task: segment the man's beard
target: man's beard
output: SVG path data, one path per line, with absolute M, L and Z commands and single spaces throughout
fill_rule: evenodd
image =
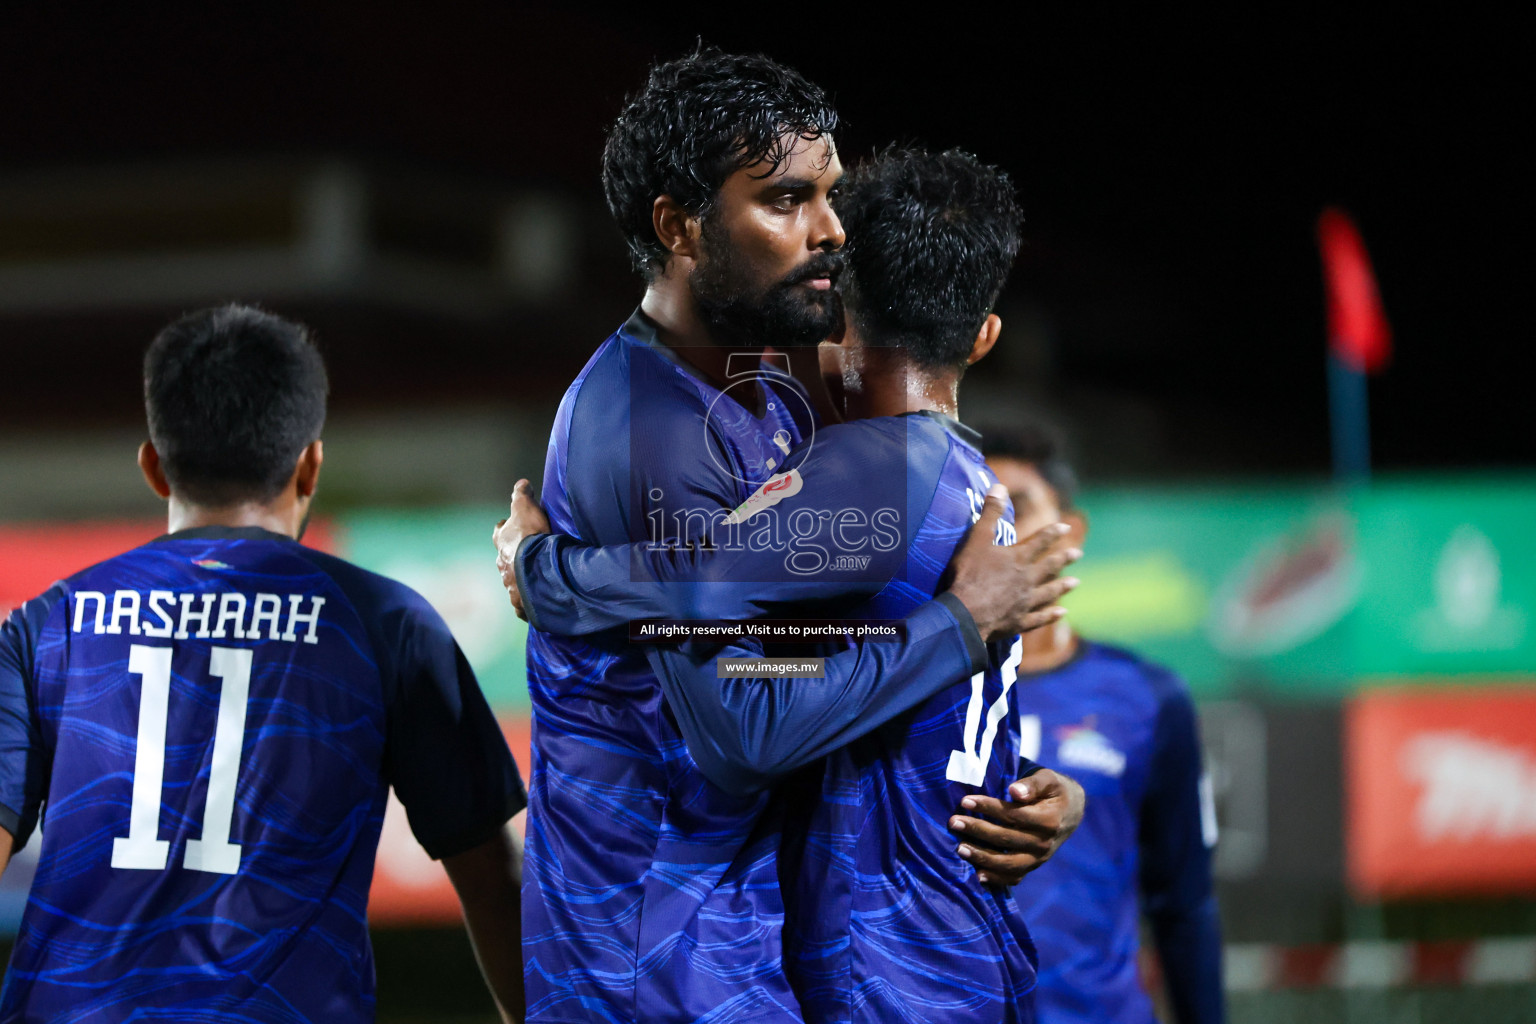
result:
M 753 347 L 763 345 L 790 347 L 814 345 L 830 335 L 842 322 L 842 304 L 835 287 L 824 290 L 805 288 L 804 282 L 823 276 L 835 283 L 843 265 L 842 253 L 824 252 L 811 257 L 786 278 L 760 289 L 724 229 L 714 228 L 707 218 L 702 233 L 702 256 L 689 278 L 689 288 L 714 343 L 729 347 Z

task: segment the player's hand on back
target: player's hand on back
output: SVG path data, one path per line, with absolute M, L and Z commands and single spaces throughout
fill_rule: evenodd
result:
M 979 882 L 995 886 L 1012 886 L 1048 860 L 1081 823 L 1087 799 L 1081 786 L 1069 777 L 1049 769 L 1041 769 L 1025 779 L 1016 780 L 1009 788 L 1010 800 L 1005 801 L 982 795 L 970 795 L 961 800 L 961 813 L 950 817 L 950 829 L 961 841 L 957 853 L 976 868 Z
M 515 562 L 517 552 L 523 540 L 530 535 L 551 533 L 550 521 L 532 496 L 528 479 L 521 479 L 514 485 L 508 518 L 497 523 L 493 530 L 493 543 L 497 550 L 496 563 L 513 608 L 520 619 L 527 619 L 516 577 Z
M 980 519 L 974 524 L 964 544 L 957 551 L 949 567 L 953 577 L 948 590 L 966 606 L 984 640 L 1004 639 L 1054 622 L 1067 612 L 1054 602 L 1079 584 L 1074 577 L 1058 577 L 1063 568 L 1081 557 L 1082 552 L 1073 546 L 1057 550 L 1057 543 L 1070 531 L 1066 523 L 1054 523 L 1010 546 L 998 546 L 994 539 L 1003 516 L 1005 491 L 999 483 L 989 490 Z

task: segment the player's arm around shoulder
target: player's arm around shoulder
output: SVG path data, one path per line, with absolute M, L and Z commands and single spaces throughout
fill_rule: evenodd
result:
M 492 530 L 498 569 L 515 611 L 537 629 L 565 636 L 582 636 L 622 627 L 637 619 L 751 618 L 772 614 L 806 601 L 861 598 L 875 593 L 900 571 L 905 553 L 900 541 L 905 461 L 900 448 L 871 431 L 837 426 L 791 452 L 774 474 L 738 505 L 720 471 L 726 460 L 721 447 L 698 467 L 675 461 L 645 473 L 643 517 L 651 536 L 633 543 L 591 546 L 550 534 L 551 521 L 533 500 L 525 479 L 515 484 L 508 517 Z
M 623 401 L 600 403 L 589 382 L 571 416 L 563 477 L 553 498 L 547 474 L 545 500 L 563 502 L 569 516 L 544 515 L 521 480 L 514 489 L 510 514 L 493 531 L 498 570 L 516 612 L 538 630 L 563 636 L 586 636 L 619 628 L 641 618 L 690 618 L 690 587 L 670 585 L 697 580 L 702 543 L 739 500 L 739 484 L 726 468 L 732 462 L 727 447 L 697 395 L 677 392 L 668 374 L 659 393 L 624 394 Z M 552 525 L 569 537 L 549 534 Z

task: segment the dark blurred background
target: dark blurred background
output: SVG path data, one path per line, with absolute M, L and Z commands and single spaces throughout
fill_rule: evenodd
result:
M 1388 17 L 1334 10 L 1091 11 L 952 5 L 911 14 L 828 5 L 579 9 L 474 1 L 406 6 L 334 2 L 205 5 L 7 4 L 0 6 L 0 585 L 0 610 L 45 587 L 17 568 L 25 554 L 111 519 L 152 529 L 161 512 L 131 464 L 143 427 L 137 364 L 152 333 L 178 313 L 223 300 L 257 301 L 315 327 L 333 373 L 323 509 L 343 554 L 409 581 L 440 606 L 526 752 L 521 637 L 483 560 L 484 532 L 513 479 L 540 472 L 550 419 L 566 384 L 641 295 L 602 200 L 597 168 L 606 126 L 651 64 L 705 42 L 787 61 L 831 91 L 846 122 L 837 139 L 846 163 L 892 141 L 968 149 L 1011 172 L 1026 208 L 1026 244 L 1002 301 L 1003 343 L 968 379 L 961 414 L 978 423 L 1041 414 L 1066 428 L 1086 479 L 1097 532 L 1075 613 L 1100 636 L 1140 644 L 1185 672 L 1200 700 L 1225 828 L 1220 864 L 1236 1020 L 1455 1020 L 1469 1005 L 1458 987 L 1403 989 L 1401 972 L 1354 973 L 1344 943 L 1449 941 L 1495 941 L 1477 1012 L 1489 1022 L 1536 1014 L 1536 910 L 1526 881 L 1491 899 L 1434 893 L 1387 903 L 1345 885 L 1345 755 L 1351 696 L 1377 684 L 1490 674 L 1528 688 L 1536 669 L 1534 548 L 1536 445 L 1527 374 L 1532 94 L 1524 36 L 1513 22 L 1455 9 Z M 1324 302 L 1314 224 L 1329 204 L 1349 211 L 1368 245 L 1395 340 L 1392 363 L 1368 383 L 1377 490 L 1331 505 Z M 387 833 L 380 873 L 392 879 L 378 940 L 382 1020 L 483 1020 L 487 1005 L 461 932 L 409 925 L 452 917 L 451 894 L 413 917 L 413 861 L 394 862 Z M 1344 551 L 1330 618 L 1277 654 L 1212 626 L 1277 545 L 1299 555 Z M 1410 643 L 1437 608 L 1462 632 Z M 1467 579 L 1484 618 L 1451 614 Z M 50 573 L 79 569 L 72 546 Z
M 328 274 L 312 263 L 239 290 L 317 326 L 335 368 L 337 413 L 447 403 L 549 402 L 639 295 L 602 206 L 597 167 L 605 126 L 652 59 L 683 53 L 698 36 L 731 50 L 762 50 L 801 69 L 833 93 L 848 124 L 839 141 L 850 158 L 892 140 L 968 148 L 1011 171 L 1027 206 L 1027 244 L 1002 305 L 1005 346 L 976 378 L 1069 421 L 1091 471 L 1114 478 L 1328 471 L 1322 299 L 1313 225 L 1325 203 L 1350 210 L 1370 247 L 1398 344 L 1393 367 L 1371 383 L 1376 464 L 1385 468 L 1532 464 L 1536 444 L 1512 413 L 1523 406 L 1517 361 L 1527 323 L 1518 298 L 1533 263 L 1527 239 L 1530 91 L 1510 26 L 1464 18 L 1383 19 L 1348 13 L 1063 15 L 1015 10 L 908 19 L 886 12 L 746 7 L 700 16 L 635 7 L 581 13 L 548 6 L 473 2 L 401 9 L 339 2 L 168 8 L 11 4 L 0 15 L 0 290 L 0 425 L 22 430 L 137 421 L 136 395 L 121 386 L 148 335 L 173 311 L 237 292 L 215 273 L 88 304 L 16 270 L 131 256 L 168 260 L 310 245 L 331 187 L 330 219 L 355 222 Z M 519 284 L 519 268 L 543 266 L 543 277 Z

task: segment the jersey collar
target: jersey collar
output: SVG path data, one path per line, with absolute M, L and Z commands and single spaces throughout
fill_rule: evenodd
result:
M 654 352 L 687 378 L 712 389 L 714 385 L 704 379 L 691 367 L 682 360 L 667 346 L 659 341 L 657 325 L 638 307 L 620 328 L 618 333 L 629 343 L 643 346 Z
M 928 417 L 936 421 L 949 433 L 972 448 L 980 449 L 982 442 L 982 437 L 978 432 L 955 419 L 935 410 L 927 409 L 902 414 Z
M 621 333 L 638 342 L 652 346 L 657 346 L 657 327 L 638 306 L 620 328 Z
M 157 537 L 152 543 L 174 540 L 271 540 L 295 543 L 294 538 L 256 526 L 232 526 L 210 525 L 185 529 Z

